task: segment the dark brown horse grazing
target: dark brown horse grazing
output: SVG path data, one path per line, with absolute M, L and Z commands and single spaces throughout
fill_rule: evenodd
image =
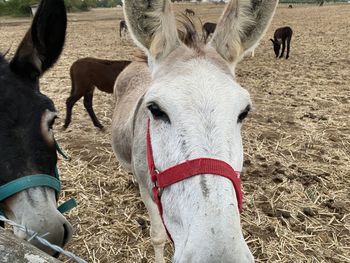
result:
M 88 58 L 79 59 L 73 63 L 70 69 L 70 75 L 72 84 L 70 97 L 66 101 L 66 115 L 64 128 L 68 127 L 71 121 L 72 109 L 74 105 L 80 98 L 84 96 L 84 105 L 95 126 L 103 130 L 103 127 L 97 118 L 93 110 L 93 94 L 95 87 L 104 92 L 112 93 L 115 80 L 120 73 L 126 66 L 130 64 L 130 61 L 122 60 L 118 61 L 97 59 L 88 57 Z
M 185 9 L 185 15 L 189 15 L 190 17 L 190 15 L 195 16 L 195 12 L 191 9 Z
M 214 32 L 216 28 L 216 23 L 208 22 L 206 22 L 203 26 L 202 28 L 204 43 L 206 43 L 208 38 L 210 35 L 210 34 L 214 33 Z
M 128 30 L 127 25 L 125 21 L 126 20 L 120 20 L 119 27 L 120 37 L 122 36 L 122 32 L 125 34 Z
M 59 246 L 64 246 L 70 239 L 72 235 L 72 226 L 57 209 L 57 196 L 55 190 L 42 182 L 32 187 L 34 179 L 46 177 L 46 181 L 55 180 L 55 170 L 57 159 L 53 129 L 53 125 L 57 114 L 53 101 L 44 94 L 40 92 L 39 79 L 57 60 L 64 46 L 66 27 L 66 12 L 63 0 L 42 0 L 33 19 L 32 25 L 21 42 L 12 60 L 8 63 L 0 53 L 0 187 L 5 188 L 0 191 L 0 207 L 7 218 L 36 232 L 40 235 L 48 233 L 45 238 L 50 242 Z M 19 192 L 6 196 L 9 183 L 15 184 L 19 181 L 25 186 L 31 187 L 25 189 L 17 184 Z M 53 250 L 31 240 L 34 245 L 52 255 L 57 255 Z M 22 239 L 28 238 L 26 233 L 14 227 L 14 234 Z
M 293 32 L 291 28 L 287 26 L 287 27 L 278 28 L 275 32 L 274 35 L 274 39 L 269 39 L 271 40 L 273 44 L 274 50 L 276 57 L 282 58 L 284 54 L 286 44 L 287 46 L 287 50 L 286 59 L 290 58 L 289 57 L 290 48 L 290 44 Z M 281 43 L 282 45 L 282 50 L 280 55 L 279 55 Z

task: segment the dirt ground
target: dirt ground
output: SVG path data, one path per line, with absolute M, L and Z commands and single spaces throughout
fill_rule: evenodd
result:
M 245 155 L 243 181 L 244 197 L 244 211 L 241 217 L 244 235 L 257 262 L 350 262 L 350 120 L 350 71 L 350 5 L 328 5 L 323 7 L 298 5 L 289 10 L 286 5 L 279 6 L 271 26 L 255 52 L 255 58 L 247 57 L 237 67 L 236 74 L 241 85 L 249 90 L 254 103 L 254 110 L 243 126 L 243 137 Z M 59 162 L 63 183 L 62 201 L 74 196 L 80 205 L 66 216 L 76 231 L 67 248 L 90 262 L 153 262 L 153 250 L 149 237 L 149 219 L 133 179 L 120 167 L 113 154 L 110 144 L 110 125 L 114 102 L 111 95 L 96 91 L 94 99 L 94 107 L 98 117 L 107 129 L 103 133 L 94 127 L 80 101 L 74 108 L 72 124 L 66 131 L 62 130 L 65 112 L 65 101 L 70 91 L 69 67 L 76 59 L 88 56 L 110 59 L 131 59 L 135 48 L 129 36 L 119 38 L 119 21 L 122 17 L 122 8 L 114 8 L 69 15 L 68 32 L 65 49 L 57 65 L 41 79 L 42 91 L 53 99 L 61 117 L 56 123 L 55 129 L 57 140 L 73 160 Z M 0 18 L 0 50 L 4 52 L 10 47 L 9 58 L 13 55 L 16 47 L 29 25 L 30 19 Z M 289 60 L 275 59 L 270 39 L 276 27 L 290 25 L 294 32 Z M 202 21 L 216 21 L 224 5 L 202 4 L 176 4 L 175 10 L 193 9 Z M 167 257 L 170 262 L 172 248 L 170 243 L 167 247 Z

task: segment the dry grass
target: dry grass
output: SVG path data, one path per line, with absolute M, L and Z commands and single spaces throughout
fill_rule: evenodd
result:
M 242 225 L 245 236 L 257 262 L 350 262 L 349 208 L 350 186 L 350 131 L 349 112 L 350 76 L 349 21 L 350 5 L 316 7 L 294 5 L 293 10 L 281 5 L 268 32 L 257 49 L 254 58 L 246 58 L 237 68 L 237 77 L 240 83 L 250 91 L 255 105 L 255 111 L 246 122 L 243 131 L 245 150 L 245 172 L 243 176 L 243 186 L 245 195 Z M 74 107 L 73 122 L 67 131 L 62 130 L 66 99 L 70 90 L 69 67 L 76 59 L 88 56 L 111 59 L 131 58 L 134 47 L 129 37 L 118 39 L 118 21 L 122 16 L 121 9 L 106 9 L 70 15 L 66 47 L 58 65 L 41 79 L 42 91 L 54 100 L 61 118 L 56 127 L 56 138 L 72 158 L 71 162 L 61 161 L 59 165 L 63 179 L 63 200 L 74 196 L 80 205 L 66 216 L 75 228 L 75 235 L 67 248 L 91 262 L 152 262 L 153 250 L 149 240 L 149 219 L 132 178 L 117 163 L 110 146 L 110 127 L 113 104 L 112 96 L 97 91 L 94 99 L 97 116 L 107 128 L 105 133 L 95 129 L 80 102 Z M 285 25 L 290 25 L 294 31 L 290 60 L 276 60 L 273 55 L 272 46 L 268 39 L 276 28 Z M 28 26 L 29 19 L 7 19 L 0 19 L 0 50 L 6 50 L 12 43 L 15 47 Z M 205 21 L 215 21 L 221 12 L 223 5 L 176 5 L 176 11 L 190 7 Z M 169 244 L 167 251 L 169 262 L 172 248 Z

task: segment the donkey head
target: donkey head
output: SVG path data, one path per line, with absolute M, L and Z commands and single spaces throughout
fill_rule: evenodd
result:
M 273 45 L 274 52 L 276 56 L 276 58 L 279 56 L 281 44 L 278 40 L 270 39 L 272 41 Z
M 270 23 L 277 4 L 277 0 L 253 1 L 231 0 L 220 19 L 211 41 L 203 47 L 200 43 L 193 43 L 190 47 L 186 46 L 179 40 L 174 15 L 168 0 L 126 0 L 124 7 L 125 16 L 134 41 L 147 53 L 152 75 L 152 85 L 145 94 L 144 103 L 148 110 L 148 114 L 155 165 L 159 171 L 187 160 L 202 157 L 219 159 L 229 164 L 237 171 L 242 171 L 243 151 L 241 136 L 241 125 L 251 106 L 249 93 L 237 83 L 234 76 L 234 67 L 246 52 L 255 47 Z M 204 174 L 181 181 L 166 188 L 162 191 L 163 216 L 165 225 L 171 235 L 175 245 L 174 262 L 252 262 L 253 258 L 244 240 L 240 224 L 240 217 L 234 187 L 226 178 L 209 174 Z
M 39 77 L 56 62 L 62 50 L 64 44 L 66 27 L 66 13 L 64 4 L 62 0 L 43 0 L 40 5 L 34 18 L 31 27 L 20 44 L 13 59 L 8 63 L 4 58 L 0 57 L 0 169 L 0 186 L 22 177 L 35 174 L 45 174 L 54 176 L 57 157 L 52 126 L 56 117 L 56 111 L 53 101 L 39 91 Z M 0 203 L 7 217 L 12 220 L 42 234 L 49 233 L 46 237 L 52 243 L 62 246 L 71 238 L 72 229 L 70 224 L 60 213 L 57 209 L 55 191 L 47 187 L 34 187 L 22 191 L 9 197 Z M 25 238 L 27 234 L 15 228 L 14 232 L 17 236 Z M 54 252 L 36 244 L 40 248 L 52 254 Z

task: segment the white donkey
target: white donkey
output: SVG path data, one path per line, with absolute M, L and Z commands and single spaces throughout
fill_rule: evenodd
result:
M 234 76 L 234 69 L 237 62 L 261 39 L 271 20 L 277 4 L 277 0 L 232 0 L 227 6 L 209 43 L 202 47 L 198 40 L 187 47 L 179 40 L 174 15 L 168 0 L 125 0 L 124 11 L 128 26 L 133 39 L 148 55 L 148 64 L 140 62 L 133 62 L 119 75 L 114 88 L 116 103 L 113 117 L 112 144 L 115 155 L 122 165 L 133 172 L 139 184 L 141 195 L 149 213 L 151 221 L 151 238 L 155 251 L 155 262 L 164 262 L 163 252 L 168 233 L 174 243 L 175 248 L 173 262 L 182 263 L 232 262 L 239 263 L 254 262 L 253 257 L 244 239 L 241 229 L 239 207 L 241 203 L 241 191 L 239 187 L 239 172 L 242 168 L 243 158 L 242 140 L 240 132 L 242 121 L 249 111 L 251 102 L 248 92 L 237 83 Z

